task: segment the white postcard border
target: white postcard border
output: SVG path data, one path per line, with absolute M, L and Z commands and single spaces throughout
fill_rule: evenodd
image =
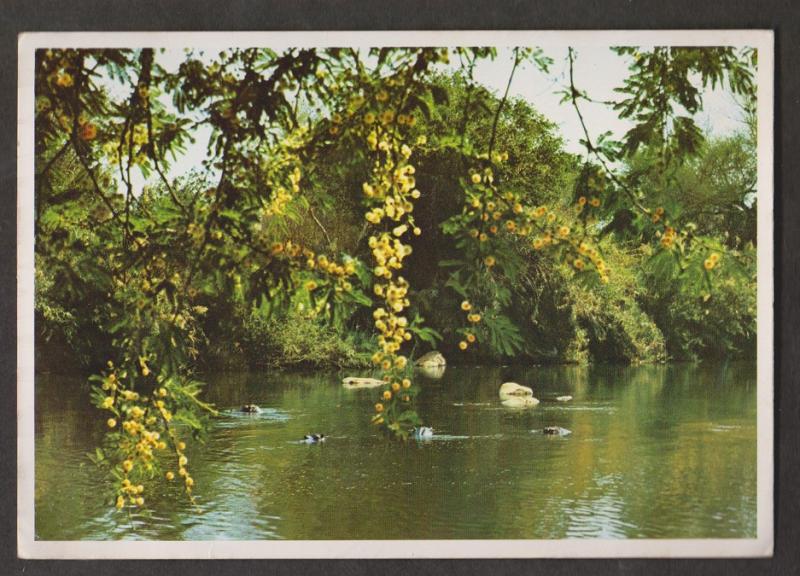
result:
M 18 431 L 18 556 L 25 558 L 97 559 L 124 558 L 178 558 L 211 559 L 236 558 L 477 558 L 738 557 L 771 556 L 773 548 L 774 466 L 773 422 L 774 400 L 774 319 L 773 202 L 774 162 L 773 150 L 774 32 L 767 30 L 744 30 L 640 31 L 528 31 L 288 32 L 24 33 L 19 37 L 17 247 L 18 346 L 17 407 Z M 690 45 L 694 46 L 747 45 L 758 48 L 758 242 L 757 427 L 757 538 L 749 539 L 608 540 L 604 539 L 528 540 L 462 540 L 200 541 L 39 541 L 34 538 L 34 97 L 34 56 L 36 47 L 168 47 L 201 46 L 208 49 L 259 45 L 278 48 L 293 46 L 453 46 L 460 45 L 511 46 Z

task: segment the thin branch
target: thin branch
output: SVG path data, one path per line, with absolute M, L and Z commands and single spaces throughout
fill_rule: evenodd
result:
M 313 207 L 309 207 L 309 212 L 312 218 L 317 225 L 321 230 L 324 235 L 330 248 L 333 244 L 333 243 L 326 229 L 316 215 L 314 211 Z
M 498 106 L 494 116 L 491 135 L 488 150 L 489 159 L 491 160 L 495 142 L 499 118 L 503 108 L 507 100 L 509 91 L 514 77 L 515 72 L 521 60 L 519 56 L 519 48 L 514 48 L 514 62 L 505 90 L 504 94 Z
M 584 119 L 577 101 L 580 96 L 579 92 L 575 86 L 574 79 L 574 53 L 572 48 L 568 48 L 569 66 L 570 92 L 571 103 L 576 112 L 584 134 L 587 152 L 595 156 L 602 166 L 604 170 L 609 176 L 611 180 L 623 190 L 637 209 L 646 214 L 650 215 L 650 210 L 643 205 L 638 199 L 632 189 L 619 179 L 609 166 L 604 156 L 593 144 Z

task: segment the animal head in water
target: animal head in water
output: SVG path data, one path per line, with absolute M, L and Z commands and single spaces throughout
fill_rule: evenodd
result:
M 418 428 L 416 427 L 412 429 L 414 436 L 420 438 L 428 438 L 433 436 L 433 428 L 423 426 Z

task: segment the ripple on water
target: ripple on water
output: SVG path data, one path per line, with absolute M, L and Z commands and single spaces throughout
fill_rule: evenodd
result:
M 218 428 L 228 428 L 237 427 L 249 424 L 265 422 L 270 423 L 274 422 L 281 423 L 287 422 L 293 418 L 287 411 L 274 408 L 268 407 L 262 408 L 260 413 L 246 413 L 235 409 L 225 410 L 220 412 L 220 417 L 214 421 L 214 425 Z

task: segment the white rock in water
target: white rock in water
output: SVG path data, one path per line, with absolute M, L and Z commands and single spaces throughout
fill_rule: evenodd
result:
M 386 383 L 382 380 L 371 378 L 347 377 L 343 379 L 344 387 L 353 389 L 358 388 L 372 388 L 382 386 Z
M 557 401 L 562 402 L 567 402 L 573 399 L 574 398 L 570 395 L 564 395 L 562 396 L 558 396 L 556 399 Z
M 446 367 L 445 365 L 440 365 L 432 366 L 425 365 L 423 366 L 419 366 L 417 367 L 420 373 L 426 377 L 432 379 L 440 379 L 444 374 Z
M 422 367 L 433 367 L 444 366 L 446 365 L 446 361 L 443 355 L 436 351 L 432 351 L 425 354 L 415 361 L 415 365 Z
M 515 397 L 532 397 L 533 393 L 531 388 L 511 382 L 506 382 L 501 385 L 499 392 L 500 398 Z
M 510 396 L 500 402 L 504 407 L 512 409 L 521 409 L 530 408 L 539 404 L 539 400 L 531 396 Z

